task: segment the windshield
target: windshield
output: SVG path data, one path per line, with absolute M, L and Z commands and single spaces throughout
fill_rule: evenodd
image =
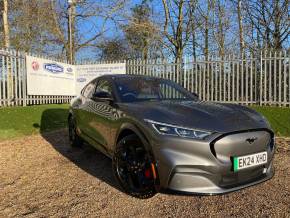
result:
M 137 77 L 125 77 L 123 78 L 118 78 L 116 81 L 117 88 L 119 96 L 122 102 L 128 102 L 158 100 L 190 100 L 197 101 L 197 98 L 180 86 L 179 85 L 168 80 L 159 79 L 155 78 Z

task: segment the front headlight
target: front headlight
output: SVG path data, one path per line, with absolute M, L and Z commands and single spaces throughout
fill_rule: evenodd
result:
M 167 124 L 154 121 L 145 119 L 145 121 L 151 124 L 152 126 L 159 134 L 166 135 L 178 136 L 186 138 L 199 139 L 203 139 L 212 134 L 211 132 L 200 130 L 193 129 Z

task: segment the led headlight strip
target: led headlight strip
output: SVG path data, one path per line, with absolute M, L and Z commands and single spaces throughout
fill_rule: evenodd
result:
M 212 134 L 211 132 L 200 130 L 182 127 L 164 123 L 159 122 L 147 119 L 144 120 L 149 123 L 150 123 L 155 130 L 160 134 L 165 135 L 179 136 L 180 137 L 198 139 L 203 139 Z

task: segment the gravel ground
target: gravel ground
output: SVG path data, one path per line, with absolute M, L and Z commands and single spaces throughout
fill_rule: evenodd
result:
M 50 134 L 30 136 L 15 140 L 0 142 L 0 217 L 45 217 L 49 216 L 60 217 L 94 217 L 98 216 L 105 217 L 122 217 L 126 216 L 149 217 L 189 217 L 202 217 L 215 216 L 219 217 L 238 216 L 259 216 L 290 217 L 290 139 L 277 139 L 278 146 L 274 162 L 276 173 L 273 179 L 262 184 L 225 195 L 213 196 L 176 195 L 165 193 L 160 193 L 149 199 L 145 200 L 136 199 L 127 195 L 120 190 L 113 177 L 111 170 L 111 161 L 94 149 L 87 146 L 83 148 L 69 148 L 66 131 L 62 130 Z

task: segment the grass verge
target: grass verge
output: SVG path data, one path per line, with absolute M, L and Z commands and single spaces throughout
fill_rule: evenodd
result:
M 67 127 L 67 122 L 68 110 L 69 106 L 66 104 L 53 104 L 51 105 L 41 105 L 22 107 L 14 107 L 0 108 L 0 140 L 9 139 L 38 133 L 43 132 L 47 132 L 58 129 Z
M 67 127 L 67 122 L 68 110 L 69 106 L 66 104 L 57 104 L 55 105 L 42 105 L 23 107 L 18 107 L 0 108 L 0 140 L 9 139 L 38 133 L 42 132 L 47 132 Z M 277 136 L 283 136 L 290 137 L 290 108 L 266 107 L 253 106 L 252 108 L 264 115 L 269 121 Z
M 262 114 L 267 118 L 271 125 L 277 136 L 281 136 L 290 137 L 290 108 L 269 107 L 262 106 L 264 107 L 257 106 L 254 106 L 250 108 L 252 108 L 258 112 Z

